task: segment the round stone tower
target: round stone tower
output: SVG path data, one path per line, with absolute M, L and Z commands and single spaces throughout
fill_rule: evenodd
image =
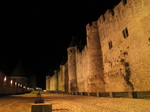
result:
M 87 80 L 88 85 L 87 88 L 88 92 L 104 92 L 105 90 L 104 84 L 103 67 L 102 54 L 99 38 L 98 30 L 97 26 L 97 22 L 95 21 L 90 24 L 87 24 L 86 26 L 87 38 L 86 36 L 87 41 L 88 57 L 88 65 L 87 74 L 88 72 L 87 77 L 88 77 Z
M 49 91 L 50 91 L 50 76 L 48 74 L 46 77 L 46 90 Z
M 76 69 L 76 50 L 75 46 L 77 43 L 77 39 L 74 37 L 73 37 L 71 42 L 67 50 L 68 54 L 68 80 L 69 78 L 68 91 L 71 92 L 77 92 L 77 84 Z

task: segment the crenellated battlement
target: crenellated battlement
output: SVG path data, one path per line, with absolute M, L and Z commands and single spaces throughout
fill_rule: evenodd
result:
M 149 28 L 150 22 L 150 0 L 122 0 L 112 9 L 108 9 L 104 14 L 99 17 L 97 21 L 94 21 L 86 25 L 86 34 L 87 32 L 86 41 L 86 45 L 73 46 L 68 49 L 69 53 L 68 54 L 68 58 L 67 65 L 65 69 L 68 72 L 64 72 L 68 75 L 69 73 L 74 75 L 70 75 L 71 79 L 67 78 L 66 86 L 68 86 L 68 91 L 89 92 L 116 92 L 139 91 L 149 91 L 150 82 L 149 75 L 149 69 L 150 63 L 146 60 L 150 60 L 149 53 L 150 39 L 149 34 L 150 36 L 150 26 Z M 60 76 L 61 72 L 58 73 Z
M 97 21 L 99 34 L 100 34 L 100 38 L 104 39 L 103 38 L 107 37 L 117 31 L 122 32 L 122 30 L 130 25 L 130 23 L 134 22 L 135 20 L 140 19 L 148 14 L 149 14 L 148 9 L 150 2 L 150 1 L 144 0 L 122 0 L 112 9 L 108 9 L 102 16 L 101 14 Z
M 93 21 L 93 22 L 87 24 L 86 27 L 86 32 L 87 36 L 90 32 L 94 32 L 97 31 L 97 21 Z
M 101 23 L 106 23 L 107 24 L 113 22 L 115 19 L 116 18 L 120 17 L 121 15 L 124 11 L 122 11 L 127 9 L 130 4 L 131 6 L 131 2 L 133 1 L 129 0 L 122 0 L 118 3 L 120 4 L 118 4 L 112 9 L 105 10 L 107 11 L 102 15 L 100 15 L 99 19 L 98 17 L 98 22 Z

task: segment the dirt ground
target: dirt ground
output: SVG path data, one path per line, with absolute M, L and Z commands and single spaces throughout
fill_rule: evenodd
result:
M 101 97 L 87 96 L 75 95 L 57 94 L 51 94 L 44 92 L 41 93 L 41 94 L 46 104 L 52 104 L 52 112 L 150 112 L 150 99 L 140 99 L 122 98 L 115 98 Z M 37 95 L 38 94 L 35 92 L 26 94 L 18 95 L 0 96 L 0 112 L 31 112 L 31 105 L 34 104 L 34 101 Z

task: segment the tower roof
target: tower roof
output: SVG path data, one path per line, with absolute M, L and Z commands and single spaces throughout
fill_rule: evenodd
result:
M 24 69 L 22 65 L 21 59 L 19 59 L 19 60 L 11 75 L 11 76 L 15 76 L 24 77 L 26 76 Z

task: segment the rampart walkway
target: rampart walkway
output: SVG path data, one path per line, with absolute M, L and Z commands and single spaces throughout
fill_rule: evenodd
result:
M 75 95 L 57 94 L 53 94 L 41 93 L 42 97 L 44 97 L 45 101 L 45 103 L 51 103 L 53 112 L 150 112 L 150 99 L 140 99 L 122 98 L 115 98 L 101 97 L 85 96 Z M 28 93 L 30 94 L 14 95 L 0 97 L 0 112 L 31 112 L 31 106 L 36 96 L 36 94 L 34 93 Z

